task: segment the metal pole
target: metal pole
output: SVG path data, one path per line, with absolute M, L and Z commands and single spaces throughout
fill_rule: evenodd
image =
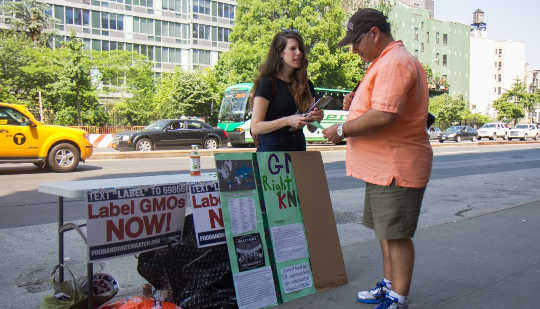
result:
M 43 113 L 42 102 L 41 91 L 38 91 L 39 105 L 40 121 L 43 122 Z
M 87 265 L 88 291 L 88 309 L 94 309 L 93 306 L 93 263 L 88 262 Z
M 62 228 L 63 222 L 63 197 L 59 195 L 58 200 L 58 264 L 63 265 L 64 263 L 64 244 L 63 231 L 60 231 L 61 226 Z M 59 281 L 62 282 L 64 281 L 64 271 L 63 267 L 60 267 L 59 277 Z

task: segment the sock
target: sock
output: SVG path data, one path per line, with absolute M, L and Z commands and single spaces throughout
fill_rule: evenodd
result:
M 408 297 L 406 296 L 401 295 L 392 290 L 389 294 L 392 297 L 398 299 L 398 302 L 401 304 L 407 304 L 408 302 Z
M 383 281 L 389 291 L 390 290 L 392 289 L 392 281 L 385 278 L 383 278 Z

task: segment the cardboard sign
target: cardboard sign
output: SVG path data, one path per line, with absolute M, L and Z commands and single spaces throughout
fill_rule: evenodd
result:
M 278 305 L 278 301 L 273 273 L 268 250 L 268 242 L 266 238 L 262 211 L 256 184 L 255 172 L 256 164 L 254 164 L 252 153 L 238 153 L 230 154 L 222 153 L 215 155 L 216 164 L 227 244 L 237 299 L 237 303 L 240 309 L 255 309 Z
M 156 249 L 165 246 L 171 242 L 179 240 L 183 229 L 187 194 L 185 184 L 167 184 L 158 186 L 114 188 L 110 189 L 90 190 L 85 194 L 85 201 L 87 209 L 87 219 L 88 261 L 94 261 Z
M 193 210 L 194 225 L 196 237 L 197 247 L 206 247 L 226 243 L 223 218 L 219 192 L 218 186 L 217 182 L 204 182 L 199 184 L 190 185 L 190 200 Z

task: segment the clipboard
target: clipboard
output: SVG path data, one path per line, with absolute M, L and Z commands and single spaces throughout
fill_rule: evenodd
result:
M 328 105 L 333 98 L 331 96 L 325 95 L 324 95 L 309 106 L 305 113 L 306 114 L 312 111 L 316 108 L 322 109 Z

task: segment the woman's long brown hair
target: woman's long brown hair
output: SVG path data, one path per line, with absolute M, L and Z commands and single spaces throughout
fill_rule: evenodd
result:
M 296 31 L 286 30 L 276 34 L 272 41 L 266 60 L 260 68 L 259 73 L 254 85 L 250 98 L 251 107 L 253 107 L 254 94 L 261 80 L 265 77 L 277 78 L 277 77 L 283 66 L 283 62 L 281 58 L 281 54 L 285 48 L 287 43 L 287 39 L 294 39 L 298 42 L 299 48 L 303 54 L 302 66 L 294 71 L 292 78 L 292 83 L 290 88 L 296 105 L 299 112 L 305 112 L 311 103 L 312 101 L 312 96 L 308 82 L 307 75 L 307 70 L 308 62 L 306 56 L 305 46 L 302 38 Z

